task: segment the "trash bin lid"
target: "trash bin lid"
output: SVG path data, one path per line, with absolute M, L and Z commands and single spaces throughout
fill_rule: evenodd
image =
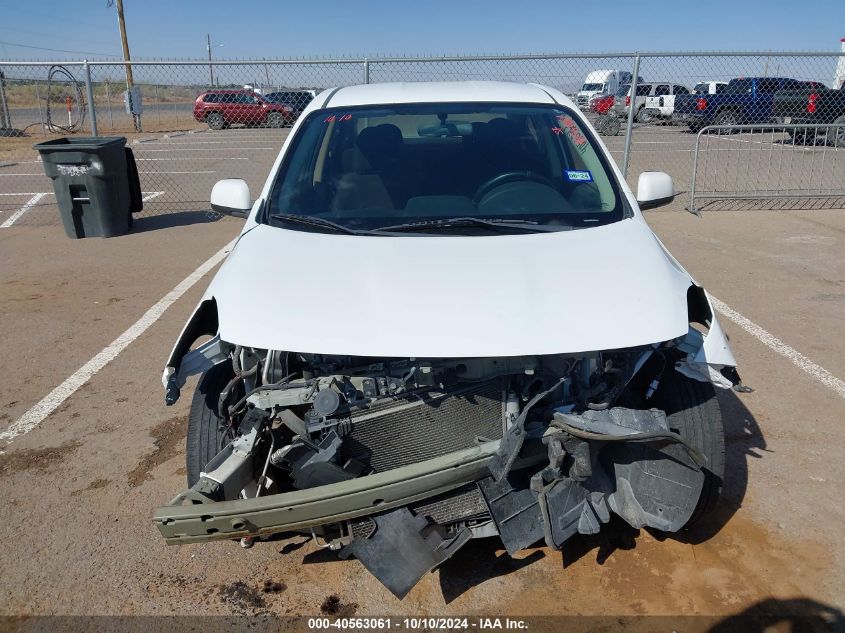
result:
M 126 137 L 64 137 L 35 144 L 33 148 L 39 151 L 39 153 L 49 153 L 67 151 L 79 152 L 80 151 L 94 151 L 119 146 L 125 146 L 126 141 Z

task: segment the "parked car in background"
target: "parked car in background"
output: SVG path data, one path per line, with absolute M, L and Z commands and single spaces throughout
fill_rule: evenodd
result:
M 627 118 L 629 110 L 631 106 L 631 84 L 624 84 L 618 88 L 612 113 L 623 118 Z M 640 120 L 640 115 L 648 97 L 654 94 L 656 88 L 660 82 L 638 82 L 636 90 L 637 94 L 634 100 L 635 116 L 636 120 Z
M 772 121 L 772 105 L 774 94 L 780 89 L 796 89 L 802 87 L 802 82 L 789 78 L 762 77 L 732 79 L 721 93 L 704 95 L 700 94 L 680 95 L 676 98 L 673 119 L 676 123 L 688 125 L 691 131 L 696 132 L 706 125 L 732 126 L 743 124 L 765 123 Z
M 795 140 L 808 142 L 819 136 L 824 136 L 827 142 L 838 147 L 845 147 L 845 89 L 831 89 L 820 83 L 808 82 L 799 87 L 784 89 L 775 93 L 773 100 L 773 114 L 776 122 L 786 124 L 805 124 L 809 126 L 823 124 L 836 124 L 837 128 L 817 128 L 793 129 L 787 130 Z
M 646 102 L 639 119 L 642 122 L 648 122 L 656 120 L 666 120 L 671 119 L 674 109 L 676 96 L 683 95 L 689 95 L 690 91 L 687 87 L 677 84 L 664 84 L 657 85 L 652 96 L 646 97 Z
M 314 97 L 310 92 L 300 90 L 296 91 L 280 91 L 267 93 L 264 98 L 273 103 L 287 104 L 291 109 L 297 118 Z
M 615 97 L 613 94 L 599 93 L 590 98 L 589 105 L 589 111 L 602 115 L 607 114 L 613 106 L 615 102 Z
M 717 94 L 723 92 L 728 85 L 728 82 L 722 81 L 706 81 L 704 82 L 700 82 L 695 85 L 693 89 L 693 93 L 698 94 Z
M 619 70 L 597 70 L 589 73 L 586 77 L 581 89 L 576 96 L 576 101 L 579 108 L 586 110 L 589 106 L 589 99 L 596 94 L 601 93 L 605 93 L 611 95 L 615 94 L 620 85 L 632 83 L 632 75 L 629 71 Z
M 279 128 L 292 124 L 296 117 L 292 108 L 284 103 L 274 103 L 250 90 L 214 90 L 201 93 L 195 101 L 193 115 L 196 120 L 206 122 L 210 129 L 218 130 L 233 124 L 256 125 Z

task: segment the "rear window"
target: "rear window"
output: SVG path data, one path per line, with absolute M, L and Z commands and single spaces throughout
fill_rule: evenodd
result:
M 658 96 L 670 95 L 670 89 L 669 85 L 658 85 L 655 90 L 654 95 Z
M 652 86 L 648 84 L 643 85 L 637 85 L 637 96 L 647 96 L 651 95 Z
M 731 94 L 752 94 L 753 83 L 751 79 L 734 79 L 729 82 L 725 92 Z
M 580 125 L 578 116 L 559 106 L 482 103 L 442 103 L 434 104 L 409 104 L 322 110 L 311 114 L 299 131 L 271 190 L 268 213 L 313 216 L 359 230 L 370 230 L 403 223 L 462 217 L 534 222 L 559 229 L 586 228 L 620 220 L 623 216 L 623 205 L 613 173 L 588 129 Z

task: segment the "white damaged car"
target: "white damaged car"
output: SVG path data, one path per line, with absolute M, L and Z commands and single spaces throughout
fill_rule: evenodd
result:
M 675 532 L 708 515 L 719 497 L 724 473 L 724 433 L 714 387 L 740 386 L 735 360 L 707 295 L 653 234 L 640 210 L 672 201 L 674 188 L 668 174 L 643 172 L 634 196 L 594 130 L 572 102 L 557 90 L 541 86 L 491 82 L 367 84 L 325 91 L 311 102 L 287 139 L 261 193 L 253 200 L 243 180 L 223 180 L 211 192 L 214 210 L 247 217 L 241 235 L 176 342 L 163 374 L 167 404 L 175 402 L 189 375 L 201 374 L 192 402 L 187 437 L 187 489 L 154 514 L 157 527 L 170 544 L 299 532 L 316 534 L 342 557 L 354 555 L 397 596 L 404 596 L 420 578 L 474 537 L 499 537 L 510 554 L 542 541 L 556 549 L 576 533 L 597 533 L 614 513 L 633 526 Z

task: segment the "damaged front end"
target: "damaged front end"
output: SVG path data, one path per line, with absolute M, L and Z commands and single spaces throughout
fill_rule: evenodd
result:
M 705 511 L 721 484 L 723 436 L 712 383 L 727 387 L 738 382 L 730 351 L 702 293 L 701 326 L 678 339 L 626 349 L 567 354 L 473 358 L 373 358 L 245 348 L 213 338 L 190 353 L 176 347 L 164 375 L 168 402 L 173 403 L 188 373 L 204 373 L 192 405 L 188 442 L 188 488 L 155 513 L 155 523 L 170 545 L 295 531 L 318 535 L 342 557 L 353 555 L 397 596 L 403 597 L 424 574 L 450 557 L 471 537 L 499 536 L 510 555 L 541 541 L 558 550 L 574 533 L 595 534 L 614 512 L 635 527 L 647 526 L 673 533 Z M 182 338 L 209 334 L 214 325 L 200 308 Z M 692 286 L 689 312 L 694 318 L 697 288 Z

